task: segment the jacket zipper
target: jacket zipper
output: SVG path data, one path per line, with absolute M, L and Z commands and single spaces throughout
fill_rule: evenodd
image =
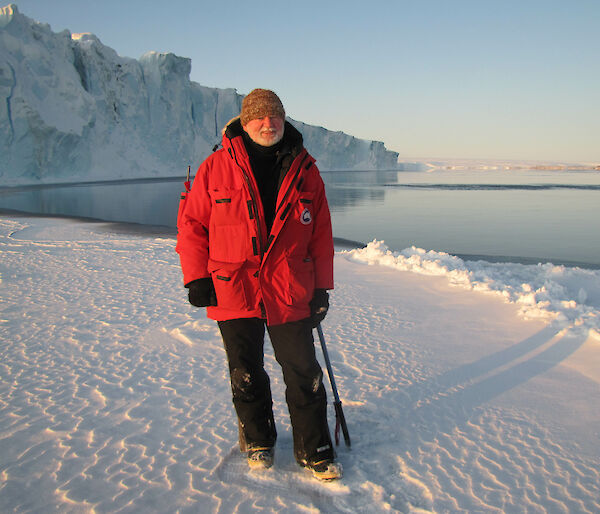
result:
M 229 139 L 230 145 L 228 149 L 229 154 L 241 171 L 249 191 L 252 202 L 253 202 L 254 218 L 257 230 L 258 246 L 260 261 L 262 263 L 264 252 L 262 233 L 260 223 L 260 209 L 257 208 L 259 204 L 257 202 L 256 195 L 254 191 L 249 177 L 245 169 L 240 164 L 237 159 L 237 155 L 233 147 L 231 139 Z

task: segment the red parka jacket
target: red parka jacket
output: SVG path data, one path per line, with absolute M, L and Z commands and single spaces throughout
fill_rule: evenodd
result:
M 180 209 L 176 250 L 180 255 L 184 284 L 200 278 L 212 277 L 219 305 L 206 308 L 208 317 L 219 320 L 253 317 L 266 318 L 269 326 L 310 317 L 309 303 L 316 288 L 333 289 L 333 244 L 331 220 L 323 182 L 314 160 L 303 147 L 301 134 L 286 121 L 284 137 L 295 142 L 283 163 L 279 184 L 275 217 L 271 231 L 267 235 L 261 199 L 241 133 L 241 125 L 238 117 L 225 128 L 223 139 L 223 148 L 215 152 L 204 161 L 199 168 L 184 207 Z

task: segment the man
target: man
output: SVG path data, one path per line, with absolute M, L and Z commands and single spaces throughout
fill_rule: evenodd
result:
M 310 470 L 316 478 L 328 480 L 341 477 L 341 466 L 336 463 L 326 415 L 326 398 L 321 369 L 316 359 L 312 331 L 325 316 L 329 307 L 327 290 L 333 288 L 333 243 L 330 215 L 322 179 L 313 159 L 304 148 L 301 134 L 285 120 L 285 112 L 279 97 L 271 90 L 255 89 L 244 98 L 240 115 L 229 122 L 223 131 L 222 148 L 211 155 L 200 166 L 185 205 L 179 215 L 177 246 L 190 303 L 198 307 L 207 307 L 207 315 L 218 322 L 228 359 L 233 400 L 238 418 L 241 451 L 246 451 L 250 468 L 267 468 L 272 465 L 276 438 L 269 378 L 263 367 L 265 325 L 271 339 L 276 359 L 282 367 L 293 434 L 295 458 L 300 465 Z

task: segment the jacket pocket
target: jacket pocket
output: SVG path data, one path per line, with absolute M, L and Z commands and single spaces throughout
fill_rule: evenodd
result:
M 211 222 L 217 225 L 234 225 L 243 221 L 247 218 L 247 209 L 242 200 L 244 195 L 241 189 L 224 188 L 217 190 L 209 190 L 209 194 L 211 199 Z
M 242 223 L 235 225 L 213 225 L 209 233 L 209 255 L 211 259 L 222 262 L 231 263 L 239 263 L 245 261 L 247 257 L 248 247 L 248 229 L 246 223 Z
M 245 271 L 241 265 L 226 265 L 222 263 L 209 263 L 209 270 L 214 286 L 217 298 L 217 307 L 229 310 L 248 310 L 249 304 L 244 285 L 245 279 Z
M 211 259 L 228 263 L 238 263 L 243 261 L 247 258 L 248 248 L 248 238 L 247 211 L 242 204 L 242 191 L 238 189 L 209 190 L 211 201 L 211 218 L 209 232 L 209 254 Z
M 311 259 L 307 258 L 303 259 L 294 257 L 288 257 L 287 262 L 287 286 L 286 303 L 289 305 L 297 305 L 301 307 L 306 306 L 313 296 L 315 279 L 314 274 L 314 265 Z
M 314 211 L 314 207 L 313 203 L 314 193 L 310 192 L 301 192 L 292 215 L 296 218 L 295 221 L 300 223 L 301 226 L 306 227 L 312 232 L 312 227 Z

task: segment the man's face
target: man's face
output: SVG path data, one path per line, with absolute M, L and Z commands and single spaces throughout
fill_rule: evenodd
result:
M 265 116 L 267 117 L 252 120 L 242 127 L 254 142 L 262 146 L 268 147 L 276 144 L 282 139 L 284 131 L 284 120 L 279 117 L 275 117 Z

